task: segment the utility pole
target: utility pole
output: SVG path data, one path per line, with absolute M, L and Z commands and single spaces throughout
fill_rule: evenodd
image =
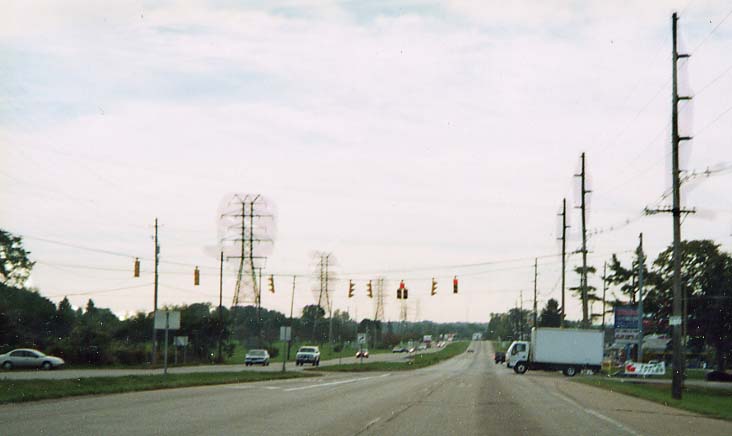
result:
M 672 147 L 672 162 L 673 204 L 672 208 L 673 220 L 673 302 L 672 306 L 673 316 L 669 323 L 673 326 L 673 363 L 672 398 L 681 399 L 682 395 L 683 381 L 685 369 L 685 362 L 681 339 L 681 278 L 680 245 L 681 236 L 680 229 L 681 207 L 680 194 L 679 141 L 691 139 L 679 136 L 678 116 L 678 105 L 680 100 L 687 100 L 691 97 L 679 97 L 678 92 L 678 77 L 677 64 L 679 59 L 688 57 L 688 54 L 679 54 L 677 50 L 677 14 L 673 12 L 672 19 Z
M 289 359 L 291 343 L 291 339 L 293 322 L 294 297 L 296 282 L 296 277 L 297 276 L 293 275 L 292 291 L 291 296 L 290 319 L 289 325 L 291 330 L 290 329 L 291 336 L 290 334 L 290 339 L 287 340 L 287 346 L 285 355 L 283 358 L 283 364 L 282 371 L 285 372 L 286 368 L 286 363 Z
M 537 309 L 537 285 L 538 269 L 537 271 L 538 266 L 537 263 L 539 259 L 535 258 L 534 269 L 534 287 L 533 310 L 533 327 L 537 327 L 538 314 Z
M 155 217 L 154 226 L 154 243 L 155 247 L 154 264 L 154 299 L 153 322 L 152 345 L 152 356 L 151 360 L 153 366 L 156 362 L 157 343 L 156 338 L 155 319 L 157 311 L 158 295 L 158 280 L 159 276 L 158 272 L 160 248 L 159 249 L 158 232 L 158 219 Z
M 328 288 L 328 279 L 329 255 L 326 256 L 325 273 L 325 291 L 327 299 L 328 309 L 329 315 L 329 319 L 328 340 L 332 347 L 334 342 L 333 339 L 333 302 L 330 294 Z
M 566 232 L 569 227 L 567 224 L 566 199 L 565 197 L 562 202 L 562 210 L 561 214 L 562 218 L 562 234 L 561 238 L 562 244 L 562 252 L 561 261 L 562 265 L 561 282 L 561 303 L 560 326 L 564 328 L 565 320 L 565 299 L 566 277 Z
M 523 291 L 520 291 L 520 299 L 519 320 L 520 336 L 522 341 L 524 338 L 524 334 L 523 303 Z
M 581 250 L 582 256 L 582 260 L 581 283 L 580 283 L 582 303 L 582 325 L 585 329 L 589 327 L 587 284 L 587 254 L 586 219 L 586 194 L 590 192 L 586 188 L 586 177 L 585 154 L 584 151 L 581 155 L 581 173 L 575 176 L 581 178 L 581 203 L 580 207 L 581 211 L 582 241 L 582 246 Z
M 638 340 L 637 359 L 639 363 L 643 363 L 643 320 L 644 316 L 643 311 L 643 291 L 644 269 L 645 257 L 643 251 L 643 233 L 639 233 L 638 260 L 638 315 L 639 331 Z
M 223 286 L 223 267 L 224 255 L 222 250 L 220 253 L 220 265 L 219 288 L 219 305 L 218 309 L 219 319 L 218 358 L 219 363 L 223 362 L 222 357 L 222 340 L 224 327 L 223 318 L 223 308 L 222 304 Z
M 602 326 L 603 334 L 605 329 L 606 309 L 606 302 L 607 280 L 607 274 L 606 272 L 607 262 L 604 262 L 603 267 L 603 277 L 602 275 L 603 282 L 603 286 L 602 309 Z

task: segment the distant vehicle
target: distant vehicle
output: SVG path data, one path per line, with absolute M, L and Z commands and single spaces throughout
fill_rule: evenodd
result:
M 417 348 L 418 351 L 422 351 L 427 349 L 428 348 L 427 345 L 423 344 L 419 344 Z
M 405 348 L 407 347 L 395 346 L 392 350 L 393 353 L 404 353 L 409 352 L 409 349 Z
M 467 352 L 470 353 L 474 353 L 474 350 L 472 349 L 468 349 Z
M 506 353 L 508 357 L 507 367 L 514 369 L 517 374 L 523 374 L 529 369 L 553 371 L 562 370 L 565 376 L 572 377 L 583 369 L 589 369 L 595 372 L 600 372 L 603 358 L 603 334 L 601 330 L 580 329 L 534 328 L 531 334 L 531 342 L 521 341 L 514 341 Z
M 426 348 L 431 348 L 432 340 L 432 336 L 430 335 L 424 335 L 423 340 L 423 344 L 424 344 Z
M 31 349 L 16 349 L 0 356 L 0 364 L 4 370 L 9 370 L 15 368 L 39 368 L 49 370 L 62 367 L 65 363 L 63 359 L 53 356 L 49 356 L 37 350 Z
M 726 382 L 732 382 L 732 374 L 727 373 L 722 371 L 715 370 L 708 373 L 705 375 L 707 381 Z
M 261 364 L 263 366 L 268 366 L 270 363 L 270 356 L 267 350 L 261 349 L 254 349 L 248 351 L 245 356 L 245 365 L 249 366 L 257 364 Z
M 496 364 L 504 363 L 506 360 L 506 353 L 504 352 L 496 352 L 494 355 L 494 360 Z
M 319 366 L 320 360 L 320 352 L 318 347 L 314 346 L 305 346 L 300 348 L 296 354 L 296 365 L 302 366 L 306 363 L 310 363 L 314 366 Z
M 415 352 L 415 348 L 413 347 L 411 347 L 408 349 L 408 353 L 413 353 Z
M 472 338 L 473 341 L 481 341 L 482 339 L 482 333 L 476 332 L 477 333 L 473 333 Z
M 369 357 L 369 354 L 368 349 L 358 350 L 355 357 L 358 358 L 362 358 L 360 357 L 367 358 Z

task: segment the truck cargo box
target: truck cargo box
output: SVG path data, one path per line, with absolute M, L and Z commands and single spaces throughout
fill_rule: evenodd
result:
M 599 330 L 581 329 L 537 328 L 532 330 L 530 354 L 530 361 L 539 363 L 566 364 L 574 364 L 586 366 L 598 366 L 602 364 L 603 356 L 603 332 Z

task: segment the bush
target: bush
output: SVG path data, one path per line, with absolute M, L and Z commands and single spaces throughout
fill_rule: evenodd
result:
M 127 345 L 119 344 L 112 347 L 112 353 L 115 363 L 126 365 L 136 365 L 144 363 L 147 361 L 148 354 L 143 345 Z
M 280 349 L 277 347 L 267 347 L 267 350 L 270 356 L 270 358 L 274 359 L 275 358 L 279 355 Z

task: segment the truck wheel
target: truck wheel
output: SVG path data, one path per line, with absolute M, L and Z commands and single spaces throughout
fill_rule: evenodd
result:
M 514 365 L 514 371 L 518 374 L 525 374 L 528 369 L 528 367 L 526 363 L 524 362 L 518 362 L 518 363 Z
M 565 376 L 570 377 L 571 377 L 575 376 L 577 372 L 577 368 L 573 367 L 566 367 L 563 372 Z

